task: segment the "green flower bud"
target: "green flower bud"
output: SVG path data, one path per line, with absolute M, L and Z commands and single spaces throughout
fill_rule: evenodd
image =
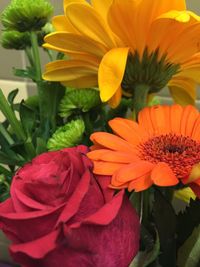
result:
M 66 91 L 66 93 L 60 104 L 59 109 L 61 118 L 62 117 L 68 117 L 73 113 L 79 114 L 83 112 L 87 112 L 91 109 L 101 104 L 101 102 L 98 91 L 94 89 L 78 89 L 74 90 Z
M 47 23 L 46 23 L 44 27 L 42 27 L 41 31 L 37 32 L 38 40 L 39 47 L 40 45 L 41 47 L 44 43 L 44 37 L 48 34 L 54 31 L 53 25 L 49 22 Z
M 1 37 L 1 45 L 6 49 L 10 49 L 23 50 L 27 47 L 31 45 L 30 40 L 30 38 L 29 33 L 25 32 L 23 33 L 16 31 L 3 31 Z
M 59 128 L 58 129 L 48 141 L 47 146 L 48 150 L 52 151 L 61 149 L 69 147 L 72 147 L 77 145 L 81 142 L 83 134 L 85 130 L 85 126 L 83 120 L 79 119 L 75 120 L 73 120 L 65 125 Z
M 42 27 L 46 24 L 53 12 L 53 8 L 51 4 L 50 4 L 48 0 L 12 0 L 10 4 L 4 10 L 1 15 L 1 19 L 2 23 L 6 29 L 12 30 L 16 30 L 21 32 L 28 31 L 34 31 L 41 30 Z

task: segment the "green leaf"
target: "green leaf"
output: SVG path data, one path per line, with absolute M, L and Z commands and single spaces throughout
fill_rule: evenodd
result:
M 12 106 L 14 102 L 14 100 L 17 95 L 19 91 L 19 89 L 16 89 L 12 91 L 9 93 L 7 100 L 8 98 L 8 101 L 11 105 Z
M 159 257 L 159 261 L 162 266 L 165 267 L 175 267 L 176 265 L 176 216 L 173 208 L 171 204 L 157 188 L 155 191 L 155 196 L 153 208 L 153 217 L 159 236 L 160 241 L 161 253 Z
M 39 137 L 37 139 L 36 152 L 37 156 L 38 155 L 42 153 L 47 151 L 47 146 L 45 140 Z
M 158 233 L 156 231 L 156 239 L 154 244 L 151 250 L 148 249 L 144 251 L 140 251 L 136 256 L 132 262 L 129 266 L 130 267 L 146 267 L 150 264 L 155 261 L 159 254 L 160 249 L 160 245 Z
M 1 151 L 0 152 L 0 163 L 7 165 L 16 166 L 16 165 L 18 166 L 22 166 L 24 163 L 24 161 L 16 157 L 12 158 L 5 153 Z
M 20 105 L 20 117 L 23 128 L 28 136 L 32 136 L 32 132 L 35 126 L 35 119 L 36 121 L 35 111 L 26 105 L 25 102 L 22 102 Z
M 191 199 L 190 202 L 189 206 L 183 211 L 185 212 L 181 212 L 178 214 L 177 229 L 177 235 L 178 246 L 180 247 L 189 237 L 192 233 L 193 229 L 198 226 L 199 226 L 200 222 L 200 199 L 196 198 L 196 200 Z
M 21 69 L 19 69 L 13 68 L 13 74 L 18 77 L 24 78 L 28 78 L 34 80 L 35 80 L 35 72 L 33 68 Z
M 196 267 L 200 266 L 200 225 L 196 228 L 195 228 L 191 236 L 190 236 L 179 250 L 178 253 L 178 267 Z
M 137 192 L 132 192 L 129 198 L 130 201 L 132 205 L 136 210 L 138 214 L 140 214 L 141 204 L 141 194 Z

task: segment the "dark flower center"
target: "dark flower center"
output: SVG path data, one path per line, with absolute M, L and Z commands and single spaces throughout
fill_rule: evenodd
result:
M 153 163 L 164 162 L 168 164 L 171 168 L 177 177 L 178 178 L 183 178 L 187 176 L 190 172 L 194 164 L 200 163 L 200 143 L 194 140 L 189 137 L 180 135 L 172 134 L 167 134 L 165 135 L 156 136 L 142 144 L 139 145 L 139 157 L 143 160 L 149 161 Z

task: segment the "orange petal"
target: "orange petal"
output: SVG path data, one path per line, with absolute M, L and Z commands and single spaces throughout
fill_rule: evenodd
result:
M 144 139 L 144 134 L 140 127 L 139 127 L 138 123 L 135 122 L 127 119 L 120 118 L 116 118 L 114 119 L 109 121 L 109 125 L 115 133 L 124 139 L 128 142 L 132 144 L 136 145 L 141 141 Z
M 105 149 L 97 149 L 99 150 L 94 150 L 87 153 L 87 156 L 91 159 L 96 161 L 100 160 L 101 161 L 111 162 L 120 163 L 130 163 L 134 161 L 134 160 L 138 160 L 138 157 L 135 155 L 134 154 L 116 151 L 113 151 Z
M 154 183 L 155 184 L 159 186 L 171 186 L 175 185 L 179 183 L 179 180 L 178 180 L 173 172 L 169 166 L 169 165 L 163 162 L 159 162 L 154 168 L 151 173 L 151 178 Z
M 176 133 L 180 134 L 181 128 L 181 122 L 183 110 L 183 109 L 184 108 L 179 105 L 172 105 L 170 108 L 170 121 L 171 129 L 172 133 Z
M 52 22 L 53 26 L 54 27 L 56 31 L 63 31 L 75 33 L 77 33 L 79 32 L 75 29 L 66 16 L 62 15 L 58 15 L 60 16 L 55 16 L 52 18 Z
M 150 175 L 152 168 L 153 170 L 154 164 L 151 163 L 147 161 L 140 161 L 142 160 L 135 162 L 127 165 L 121 168 L 114 173 L 112 177 L 112 184 L 116 186 L 129 182 L 133 180 L 137 180 L 146 175 Z
M 95 143 L 102 145 L 103 147 L 111 149 L 116 151 L 120 151 L 128 153 L 132 153 L 131 154 L 136 152 L 135 147 L 119 137 L 116 136 L 112 134 L 104 132 L 95 132 L 97 133 L 93 133 L 90 137 L 91 141 L 92 141 Z
M 154 134 L 159 134 L 168 133 L 170 132 L 169 121 L 169 117 L 166 117 L 166 108 L 164 106 L 158 105 L 156 106 L 152 106 L 150 109 L 150 115 L 154 131 Z
M 150 173 L 148 173 L 148 174 L 141 177 L 137 179 L 130 182 L 128 186 L 128 190 L 129 192 L 133 190 L 136 192 L 144 191 L 145 190 L 149 188 L 153 183 L 150 177 Z
M 147 133 L 150 137 L 154 135 L 154 130 L 153 125 L 151 119 L 150 113 L 150 109 L 151 108 L 147 107 L 143 109 L 139 112 L 138 117 L 139 126 Z
M 93 172 L 96 174 L 103 175 L 113 175 L 114 172 L 118 170 L 122 167 L 126 165 L 125 164 L 119 163 L 115 163 L 99 161 L 95 161 L 93 162 L 94 166 Z
M 195 141 L 200 141 L 200 114 L 197 119 L 196 120 L 196 121 L 192 130 L 192 134 L 191 135 L 192 139 L 197 140 Z
M 185 136 L 189 136 L 189 138 L 192 134 L 193 128 L 197 119 L 199 115 L 199 114 L 198 110 L 194 107 L 190 105 L 187 105 L 183 110 L 183 112 L 181 122 L 181 134 Z

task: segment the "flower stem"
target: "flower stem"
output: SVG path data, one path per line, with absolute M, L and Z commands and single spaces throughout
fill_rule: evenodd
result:
M 28 46 L 27 48 L 26 46 L 25 53 L 31 66 L 34 66 L 34 63 L 32 55 L 31 50 Z
M 136 119 L 138 118 L 138 114 L 147 104 L 147 98 L 149 91 L 149 85 L 143 84 L 139 84 L 134 87 L 133 103 L 133 108 L 135 113 Z
M 32 50 L 34 59 L 35 67 L 35 74 L 36 74 L 35 76 L 36 82 L 40 82 L 42 79 L 42 75 L 40 59 L 38 44 L 38 41 L 36 32 L 32 31 L 30 34 L 31 38 Z

